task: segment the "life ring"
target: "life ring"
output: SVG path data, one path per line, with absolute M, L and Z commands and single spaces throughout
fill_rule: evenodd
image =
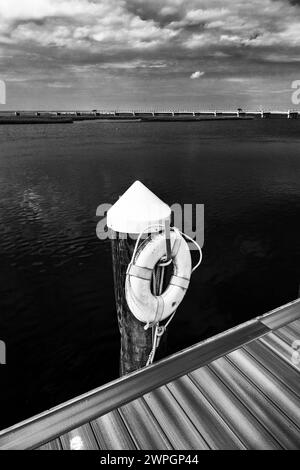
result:
M 127 303 L 134 316 L 140 321 L 147 324 L 164 320 L 174 313 L 182 301 L 189 285 L 192 269 L 191 254 L 187 243 L 177 230 L 170 232 L 170 239 L 172 251 L 173 271 L 169 286 L 160 296 L 155 296 L 151 291 L 151 282 L 154 268 L 161 259 L 165 256 L 166 246 L 165 234 L 161 233 L 149 237 L 145 240 L 132 263 L 128 266 L 125 285 L 125 291 Z

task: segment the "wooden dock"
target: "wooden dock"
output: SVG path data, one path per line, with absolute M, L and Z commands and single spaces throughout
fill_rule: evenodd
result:
M 300 299 L 280 308 L 186 349 L 151 366 L 140 370 L 90 392 L 0 433 L 0 449 L 28 449 L 83 450 L 87 449 L 120 450 L 141 449 L 145 450 L 255 449 L 300 449 L 300 354 Z

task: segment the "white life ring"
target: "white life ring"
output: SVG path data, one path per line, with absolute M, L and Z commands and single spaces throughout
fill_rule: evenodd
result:
M 159 233 L 146 239 L 136 257 L 133 263 L 129 265 L 126 276 L 125 289 L 127 303 L 134 316 L 140 321 L 146 323 L 151 323 L 164 320 L 174 313 L 185 296 L 190 280 L 192 269 L 191 254 L 187 243 L 178 231 L 171 231 L 170 238 L 172 251 L 173 273 L 168 288 L 159 296 L 153 295 L 151 291 L 151 282 L 154 268 L 161 259 L 165 256 L 166 248 L 166 242 L 164 233 Z

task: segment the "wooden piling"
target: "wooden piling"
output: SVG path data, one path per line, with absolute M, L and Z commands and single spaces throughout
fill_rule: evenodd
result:
M 132 257 L 136 241 L 130 238 L 124 239 L 124 235 L 116 232 L 112 232 L 113 238 L 111 242 L 112 250 L 112 258 L 116 307 L 119 329 L 121 338 L 120 353 L 120 375 L 122 376 L 139 369 L 146 365 L 152 346 L 152 332 L 151 328 L 145 331 L 144 324 L 137 320 L 131 312 L 126 302 L 125 287 L 126 272 Z
M 142 232 L 150 233 L 156 231 L 153 226 L 163 224 L 170 219 L 171 209 L 159 199 L 140 182 L 135 182 L 107 213 L 107 224 L 111 231 L 112 260 L 113 268 L 115 297 L 118 322 L 121 338 L 120 361 L 120 375 L 125 375 L 145 366 L 152 348 L 152 329 L 144 330 L 145 324 L 136 319 L 126 303 L 125 284 L 127 268 L 131 261 L 138 235 Z

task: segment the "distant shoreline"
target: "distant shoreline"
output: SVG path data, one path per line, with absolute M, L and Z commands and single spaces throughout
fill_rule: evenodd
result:
M 0 117 L 0 125 L 14 125 L 35 124 L 73 124 L 74 121 L 70 118 L 63 118 L 59 119 L 55 118 L 33 118 L 35 117 L 29 118 L 18 117 L 4 118 Z

